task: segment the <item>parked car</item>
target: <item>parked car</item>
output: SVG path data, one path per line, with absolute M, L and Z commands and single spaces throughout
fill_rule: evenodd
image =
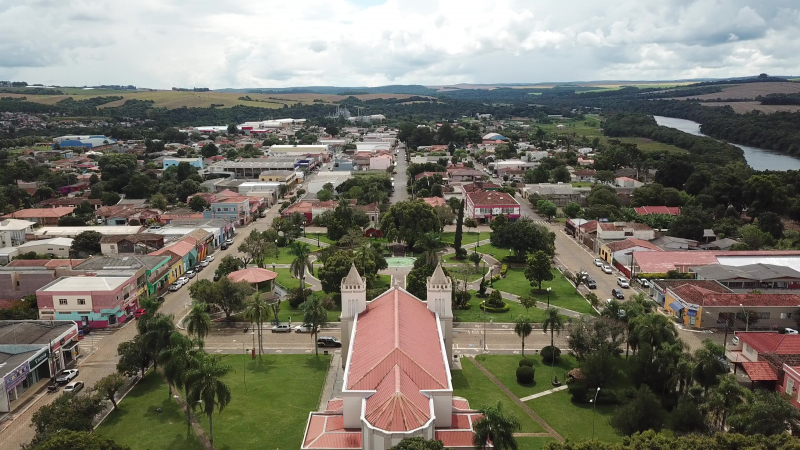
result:
M 196 276 L 196 272 L 193 270 L 187 270 L 189 271 L 185 272 L 184 276 L 189 278 L 190 279 L 195 277 Z
M 56 378 L 56 382 L 60 384 L 64 384 L 68 383 L 79 375 L 79 369 L 66 369 L 61 372 Z
M 342 345 L 340 340 L 336 338 L 328 336 L 322 336 L 317 339 L 317 345 L 323 347 L 341 347 Z
M 208 262 L 209 263 L 214 261 L 214 256 L 207 256 L 204 260 L 204 262 Z
M 227 250 L 229 247 L 229 245 L 225 243 L 224 242 L 221 246 L 221 250 Z
M 174 292 L 178 291 L 183 285 L 183 283 L 177 282 L 176 282 L 169 286 L 169 291 Z
M 209 262 L 207 260 L 203 260 L 197 265 L 200 267 L 205 267 L 209 265 Z
M 586 280 L 586 284 L 589 289 L 596 289 L 597 287 L 596 281 L 594 279 L 590 278 Z
M 605 263 L 604 259 L 596 258 L 593 262 L 595 266 L 600 267 L 602 267 Z
M 639 284 L 643 287 L 649 287 L 650 284 L 648 280 L 643 278 L 639 278 L 638 280 Z
M 232 238 L 228 239 L 225 242 L 226 245 L 230 246 L 234 244 L 234 242 Z
M 606 264 L 602 266 L 602 271 L 607 274 L 611 274 L 612 272 L 612 267 Z
M 798 332 L 798 330 L 790 328 L 784 328 L 785 334 L 794 334 L 792 335 L 800 334 L 800 332 Z
M 619 289 L 616 288 L 612 289 L 612 295 L 617 299 L 621 300 L 625 298 L 623 292 Z
M 214 283 L 215 282 L 219 281 L 220 277 L 219 275 L 215 274 L 213 278 Z
M 187 276 L 181 276 L 183 277 L 179 277 L 177 281 L 178 282 L 182 284 L 185 284 L 189 282 L 189 278 L 185 277 Z
M 625 277 L 618 277 L 617 280 L 617 284 L 622 288 L 629 288 L 630 286 L 629 282 L 628 281 Z
M 66 385 L 63 391 L 66 394 L 70 393 L 74 394 L 79 392 L 80 391 L 84 388 L 84 383 L 81 381 L 76 381 Z
M 271 331 L 274 333 L 289 333 L 293 330 L 292 329 L 288 324 L 280 324 L 273 326 Z
M 312 326 L 307 324 L 302 324 L 304 325 L 299 325 L 294 327 L 294 331 L 297 333 L 310 333 L 314 330 Z
M 137 310 L 136 310 L 134 314 L 135 318 L 139 318 L 145 314 L 146 314 L 146 310 L 142 308 L 141 308 Z

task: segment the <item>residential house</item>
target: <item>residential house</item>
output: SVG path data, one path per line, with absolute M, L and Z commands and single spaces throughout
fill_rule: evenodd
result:
M 490 223 L 493 218 L 501 214 L 505 215 L 511 221 L 517 220 L 521 215 L 521 208 L 519 204 L 511 195 L 502 192 L 484 191 L 466 192 L 465 212 L 465 216 L 473 219 L 481 223 Z
M 634 238 L 646 241 L 652 241 L 655 237 L 655 230 L 644 224 L 633 222 L 600 222 L 597 228 L 597 237 L 604 241 L 622 240 L 623 239 Z
M 722 293 L 732 293 L 730 289 L 715 281 L 703 280 L 681 279 L 650 279 L 649 295 L 662 307 L 667 304 L 671 303 L 676 300 L 673 295 L 668 293 L 671 290 L 685 286 L 694 286 L 711 292 Z
M 16 247 L 20 254 L 23 254 L 33 252 L 40 255 L 47 255 L 53 258 L 69 258 L 73 239 L 61 237 L 55 238 L 29 241 Z
M 225 190 L 216 194 L 206 193 L 201 193 L 190 196 L 189 199 L 195 196 L 200 196 L 205 198 L 210 205 L 208 209 L 203 212 L 203 217 L 207 219 L 221 218 L 229 220 L 241 225 L 245 225 L 251 222 L 253 218 L 253 213 L 250 202 L 250 198 L 239 194 L 229 190 Z M 262 199 L 255 199 L 256 203 L 264 200 Z
M 615 187 L 631 189 L 641 187 L 645 184 L 633 178 L 627 177 L 616 177 L 614 183 Z
M 653 244 L 666 251 L 693 250 L 698 249 L 698 241 L 694 240 L 670 236 L 663 235 L 651 241 Z
M 414 176 L 415 181 L 417 181 L 424 178 L 428 178 L 428 177 L 432 178 L 436 176 L 440 176 L 445 183 L 448 179 L 448 173 L 446 172 L 433 172 L 425 171 L 427 172 L 422 172 Z
M 696 267 L 692 267 L 688 270 L 699 280 L 714 280 L 731 289 L 748 290 L 772 290 L 776 289 L 789 290 L 800 289 L 800 272 L 787 266 L 758 263 L 739 266 L 733 266 L 718 264 Z
M 179 276 L 183 273 L 193 268 L 198 263 L 198 253 L 194 239 L 189 240 L 184 239 L 150 253 L 149 255 L 158 256 L 171 253 L 181 258 L 182 262 L 182 270 L 177 275 Z
M 103 206 L 95 211 L 95 216 L 106 225 L 111 226 L 134 225 L 139 225 L 156 222 L 159 222 L 162 211 L 154 208 L 148 208 L 134 205 L 120 204 L 115 205 Z
M 177 209 L 169 210 L 161 214 L 160 219 L 161 223 L 168 224 L 175 220 L 203 220 L 203 212 L 197 212 L 189 208 L 175 208 Z
M 573 172 L 573 181 L 580 182 L 595 182 L 596 171 L 592 169 L 580 169 Z
M 152 233 L 139 233 L 130 235 L 123 235 L 105 236 L 100 239 L 101 249 L 102 255 L 128 254 L 146 254 L 164 247 L 164 236 Z
M 380 170 L 385 171 L 389 169 L 392 165 L 392 157 L 388 155 L 379 155 L 370 157 L 369 162 L 369 166 L 370 170 Z
M 483 172 L 474 169 L 466 168 L 455 168 L 453 169 L 447 169 L 448 177 L 451 182 L 473 182 L 476 180 L 480 180 L 484 176 Z
M 149 255 L 117 254 L 105 256 L 94 256 L 74 266 L 72 274 L 99 276 L 133 276 L 136 280 L 136 284 L 138 295 L 153 295 L 167 287 L 168 275 L 170 264 L 171 255 Z
M 87 325 L 93 328 L 104 328 L 125 322 L 138 307 L 138 296 L 135 276 L 64 276 L 41 288 L 36 292 L 39 311 L 39 319 L 44 320 L 71 320 L 83 325 Z
M 635 251 L 662 251 L 660 248 L 644 240 L 635 238 L 628 238 L 623 240 L 607 242 L 603 244 L 600 248 L 599 254 L 601 258 L 610 264 L 620 260 L 622 255 L 630 255 Z
M 295 171 L 291 170 L 292 171 L 280 171 L 264 172 L 259 175 L 259 181 L 264 182 L 275 182 L 285 184 L 290 187 L 298 182 L 297 176 Z
M 59 207 L 71 207 L 76 208 L 86 202 L 95 210 L 102 206 L 102 200 L 98 199 L 92 199 L 84 197 L 59 197 L 57 198 L 51 198 L 43 201 L 38 204 L 39 207 L 48 207 L 52 208 Z
M 3 220 L 9 218 L 26 220 L 34 222 L 39 225 L 50 225 L 57 226 L 60 218 L 66 216 L 72 215 L 74 208 L 72 207 L 56 207 L 52 208 L 36 208 L 24 209 L 2 216 Z
M 27 241 L 27 234 L 32 233 L 36 223 L 28 220 L 10 219 L 2 219 L 0 222 L 0 247 L 14 247 L 23 244 Z
M 444 198 L 440 197 L 427 197 L 422 199 L 423 201 L 432 207 L 444 206 L 446 203 Z
M 751 389 L 756 387 L 776 391 L 789 397 L 789 401 L 796 407 L 800 406 L 798 402 L 798 366 L 800 366 L 800 335 L 790 334 L 781 334 L 774 332 L 745 332 L 738 330 L 735 334 L 736 338 L 726 346 L 725 356 L 734 367 L 734 374 L 741 368 L 751 383 Z
M 527 199 L 534 198 L 539 198 L 551 201 L 557 206 L 562 207 L 571 202 L 582 204 L 584 201 L 581 192 L 575 188 L 570 184 L 558 184 L 542 183 L 540 184 L 526 184 L 522 191 L 523 197 Z
M 73 265 L 77 265 L 84 260 L 77 259 L 73 260 L 67 259 L 41 260 L 24 260 L 16 259 L 0 269 L 0 299 L 8 299 L 17 300 L 29 295 L 35 294 L 37 290 L 51 282 L 58 277 L 69 273 Z

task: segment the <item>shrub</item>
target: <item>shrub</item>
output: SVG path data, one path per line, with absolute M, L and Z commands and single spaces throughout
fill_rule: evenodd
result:
M 489 297 L 487 302 L 485 302 L 487 307 L 496 308 L 501 308 L 506 304 L 502 299 L 501 293 L 497 290 L 493 290 Z
M 551 346 L 547 346 L 541 349 L 540 354 L 542 356 L 543 362 L 547 364 L 551 364 L 559 359 L 561 352 L 559 348 Z
M 481 310 L 485 310 L 488 313 L 502 313 L 507 312 L 510 310 L 510 306 L 504 303 L 502 307 L 495 307 L 487 306 L 482 302 L 480 306 Z
M 457 291 L 454 298 L 453 306 L 457 309 L 462 310 L 467 310 L 471 308 L 469 302 L 471 298 L 471 294 L 467 291 Z
M 534 362 L 532 359 L 524 358 L 519 361 L 519 367 L 527 366 L 528 367 L 533 367 L 534 363 Z
M 467 249 L 461 247 L 456 250 L 455 255 L 456 255 L 456 259 L 461 260 L 465 259 L 467 256 Z
M 518 383 L 523 384 L 530 384 L 534 382 L 535 371 L 533 367 L 525 366 L 519 366 L 516 371 L 516 378 Z
M 500 276 L 504 278 L 506 276 L 508 269 L 508 268 L 507 264 L 502 264 L 501 267 Z

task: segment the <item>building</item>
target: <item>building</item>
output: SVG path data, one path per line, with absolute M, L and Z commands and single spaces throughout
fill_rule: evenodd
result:
M 622 255 L 629 255 L 636 251 L 662 251 L 660 248 L 644 240 L 635 238 L 628 238 L 623 240 L 604 243 L 600 248 L 599 254 L 601 258 L 610 264 L 620 260 Z
M 465 217 L 473 218 L 480 223 L 487 223 L 491 222 L 493 218 L 501 214 L 505 215 L 510 220 L 518 220 L 521 214 L 521 209 L 519 204 L 511 195 L 502 192 L 488 191 L 473 191 L 465 194 L 466 198 L 465 207 Z
M 726 346 L 725 358 L 734 366 L 735 374 L 741 367 L 751 382 L 751 387 L 757 387 L 780 392 L 788 395 L 792 404 L 798 408 L 797 376 L 800 363 L 800 335 L 782 334 L 771 332 L 745 332 L 737 331 L 735 340 Z
M 651 243 L 666 251 L 691 250 L 699 249 L 698 242 L 695 240 L 664 235 L 652 240 Z
M 665 274 L 673 269 L 683 273 L 689 273 L 691 269 L 702 266 L 717 264 L 733 266 L 744 266 L 752 264 L 773 264 L 791 268 L 800 271 L 800 251 L 794 250 L 768 250 L 746 251 L 713 251 L 692 251 L 638 252 L 633 252 L 633 266 L 635 274 Z
M 33 228 L 36 224 L 36 222 L 26 220 L 12 219 L 4 219 L 0 221 L 0 247 L 14 247 L 23 244 L 27 241 L 26 235 L 33 232 Z
M 287 185 L 291 187 L 293 185 L 298 181 L 296 172 L 293 170 L 287 170 L 285 171 L 278 171 L 264 172 L 259 175 L 259 181 L 264 182 L 275 182 Z
M 664 305 L 675 301 L 675 297 L 668 291 L 684 286 L 693 286 L 704 289 L 708 291 L 719 293 L 731 293 L 732 291 L 726 287 L 715 281 L 699 280 L 673 279 L 650 279 L 649 294 L 657 303 L 663 307 Z
M 103 223 L 109 226 L 142 225 L 148 223 L 159 222 L 162 211 L 154 208 L 150 208 L 129 204 L 117 204 L 98 208 L 95 212 L 95 216 Z
M 800 289 L 800 272 L 789 267 L 769 264 L 755 264 L 739 266 L 730 266 L 718 264 L 690 268 L 689 271 L 699 280 L 714 280 L 731 289 L 749 290 Z
M 21 245 L 17 246 L 17 250 L 22 254 L 33 252 L 39 255 L 46 255 L 52 258 L 69 258 L 73 239 L 69 238 L 58 237 L 56 238 L 30 241 Z
M 33 208 L 21 210 L 2 216 L 3 219 L 11 218 L 16 219 L 21 219 L 33 222 L 39 225 L 53 225 L 57 226 L 60 218 L 66 216 L 72 215 L 74 208 L 72 207 L 55 207 L 53 208 Z
M 177 166 L 182 162 L 188 163 L 191 166 L 196 168 L 200 170 L 204 169 L 204 162 L 202 157 L 192 158 L 169 157 L 165 157 L 162 161 L 163 167 L 165 170 L 170 167 Z
M 451 305 L 452 283 L 439 266 L 427 282 L 427 302 L 421 301 L 401 288 L 393 287 L 370 302 L 366 302 L 366 282 L 352 265 L 349 275 L 342 282 L 342 360 L 344 375 L 341 397 L 329 401 L 325 411 L 310 413 L 301 449 L 349 449 L 384 450 L 396 445 L 404 438 L 415 437 L 441 440 L 446 448 L 474 448 L 472 443 L 474 424 L 482 417 L 470 407 L 465 399 L 454 397 L 450 369 L 452 358 L 452 316 Z
M 71 320 L 83 325 L 87 325 L 93 328 L 104 328 L 125 322 L 138 307 L 138 301 L 136 281 L 135 276 L 64 276 L 41 288 L 36 293 L 40 320 Z
M 247 179 L 258 179 L 262 173 L 276 171 L 282 172 L 287 171 L 293 171 L 303 165 L 303 159 L 299 158 L 243 158 L 238 161 L 219 161 L 208 166 L 207 173 L 219 175 L 226 175 L 234 178 Z
M 319 156 L 322 161 L 327 161 L 330 152 L 327 145 L 274 145 L 270 147 L 268 154 L 271 156 L 284 157 L 311 156 Z
M 619 188 L 624 188 L 631 189 L 641 187 L 645 184 L 633 178 L 627 177 L 616 177 L 614 183 L 614 185 Z
M 481 180 L 485 173 L 474 169 L 466 168 L 452 168 L 447 170 L 448 174 L 448 177 L 451 182 L 473 182 L 476 180 Z
M 151 256 L 168 255 L 166 256 L 177 255 L 181 260 L 182 266 L 178 272 L 172 274 L 176 278 L 194 267 L 199 260 L 198 257 L 198 252 L 195 239 L 183 239 L 163 248 L 150 253 Z
M 600 222 L 597 227 L 597 238 L 604 241 L 621 240 L 631 238 L 647 241 L 655 239 L 655 230 L 644 224 L 633 222 Z
M 680 214 L 680 207 L 655 206 L 643 206 L 639 207 L 634 207 L 635 212 L 640 215 L 659 214 L 671 215 L 676 216 Z
M 164 255 L 159 256 L 147 255 L 111 255 L 107 256 L 95 256 L 75 265 L 72 270 L 72 275 L 125 276 L 131 276 L 135 277 L 138 296 L 155 294 L 167 286 L 167 280 L 170 256 Z
M 581 169 L 575 171 L 572 175 L 573 181 L 580 182 L 595 182 L 596 171 L 592 169 Z
M 77 344 L 78 328 L 75 322 L 69 321 L 0 321 L 0 413 L 9 413 L 26 404 L 29 399 L 38 392 L 38 388 L 47 383 L 65 368 L 70 367 L 75 363 L 79 353 Z
M 83 261 L 79 259 L 73 260 L 65 259 L 43 260 L 24 260 L 16 259 L 0 269 L 0 299 L 6 299 L 17 300 L 29 295 L 33 295 L 39 289 L 61 276 L 70 274 L 71 268 Z
M 571 202 L 582 204 L 583 200 L 581 193 L 570 184 L 558 184 L 543 183 L 539 184 L 526 184 L 522 191 L 523 197 L 528 199 L 533 198 L 539 198 L 551 201 L 557 206 L 562 207 Z
M 60 148 L 77 147 L 81 147 L 89 149 L 117 144 L 117 140 L 101 135 L 72 135 L 68 136 L 64 136 L 53 138 L 53 149 L 57 144 Z
M 85 231 L 95 231 L 104 236 L 117 235 L 128 235 L 137 233 L 143 228 L 140 226 L 85 226 L 55 227 L 46 226 L 41 227 L 34 231 L 34 239 L 48 239 L 54 237 L 67 237 L 74 238 L 79 234 Z
M 127 254 L 146 254 L 164 247 L 164 236 L 152 233 L 138 233 L 130 235 L 123 235 L 103 236 L 100 241 L 101 247 L 101 253 L 104 255 Z
M 388 155 L 379 155 L 370 157 L 369 162 L 369 166 L 370 170 L 381 170 L 386 171 L 392 166 L 393 162 L 392 157 Z
M 212 234 L 213 238 L 208 244 L 214 248 L 218 248 L 226 240 L 234 236 L 236 223 L 225 219 L 174 219 L 169 224 L 159 227 L 153 227 L 147 230 L 147 232 L 164 236 L 166 241 L 179 240 L 188 235 L 199 228 Z

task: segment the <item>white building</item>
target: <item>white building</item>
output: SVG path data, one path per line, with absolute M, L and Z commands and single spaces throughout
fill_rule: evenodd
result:
M 37 224 L 34 222 L 17 219 L 4 219 L 0 221 L 0 247 L 12 247 L 20 245 L 27 241 L 26 234 L 33 233 L 33 227 Z
M 20 254 L 35 252 L 36 254 L 49 255 L 56 258 L 68 258 L 70 255 L 70 250 L 74 239 L 62 237 L 48 239 L 36 240 L 28 242 L 17 247 Z
M 329 152 L 329 147 L 326 145 L 272 145 L 269 150 L 269 155 L 272 157 L 286 157 L 312 155 L 322 155 L 325 160 Z
M 38 229 L 34 232 L 35 240 L 46 239 L 57 237 L 66 237 L 73 238 L 85 231 L 95 231 L 104 236 L 111 235 L 126 235 L 138 233 L 142 228 L 141 226 L 73 226 L 67 227 L 47 226 Z

